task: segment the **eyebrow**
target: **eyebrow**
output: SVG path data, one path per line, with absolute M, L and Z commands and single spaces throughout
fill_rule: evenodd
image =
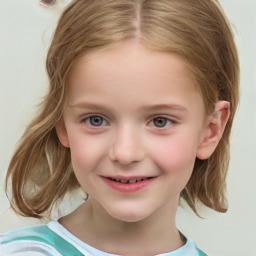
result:
M 155 111 L 164 109 L 168 109 L 180 111 L 188 111 L 188 110 L 185 106 L 178 104 L 154 104 L 152 105 L 145 105 L 141 106 L 139 110 L 144 111 Z M 67 105 L 67 107 L 72 108 L 83 108 L 96 109 L 108 109 L 109 107 L 97 103 L 85 102 L 79 102 L 71 105 Z
M 178 104 L 155 104 L 153 105 L 148 105 L 148 106 L 146 105 L 141 107 L 142 110 L 150 110 L 154 111 L 155 110 L 168 109 L 180 111 L 188 111 L 188 110 L 185 106 Z
M 102 108 L 107 108 L 107 107 L 97 103 L 85 102 L 77 102 L 79 103 L 75 103 L 71 105 L 67 104 L 67 107 L 72 108 L 93 108 L 91 109 L 95 108 L 99 108 L 104 109 Z

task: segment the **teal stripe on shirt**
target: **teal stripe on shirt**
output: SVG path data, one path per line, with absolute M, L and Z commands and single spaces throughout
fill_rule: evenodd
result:
M 44 243 L 51 246 L 56 250 L 62 255 L 66 256 L 67 255 L 83 256 L 83 254 L 79 251 L 71 244 L 61 237 L 55 233 L 45 225 L 41 225 L 43 226 L 38 226 L 30 228 L 27 228 L 10 232 L 2 236 L 2 243 L 7 245 L 8 243 L 12 247 L 11 243 L 17 241 L 36 241 Z
M 202 251 L 198 248 L 196 246 L 197 251 L 198 249 L 199 255 L 200 256 L 209 256 L 207 254 Z

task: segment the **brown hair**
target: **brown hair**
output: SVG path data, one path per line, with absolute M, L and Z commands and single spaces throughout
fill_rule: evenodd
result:
M 202 93 L 207 114 L 214 112 L 214 104 L 220 100 L 230 101 L 230 116 L 222 138 L 217 148 L 211 157 L 206 160 L 196 160 L 192 176 L 181 194 L 193 210 L 197 213 L 196 206 L 198 201 L 219 212 L 225 212 L 227 209 L 225 193 L 226 184 L 225 182 L 229 159 L 229 137 L 233 119 L 238 102 L 239 65 L 237 53 L 231 28 L 221 8 L 216 0 L 118 0 L 111 1 L 100 0 L 74 0 L 66 9 L 61 16 L 48 52 L 46 65 L 50 83 L 49 91 L 41 104 L 39 113 L 26 130 L 10 163 L 6 179 L 6 192 L 8 193 L 9 178 L 11 180 L 12 196 L 11 205 L 14 210 L 23 216 L 40 217 L 68 192 L 80 187 L 72 170 L 70 150 L 62 146 L 58 139 L 55 128 L 56 124 L 61 119 L 66 97 L 66 82 L 70 69 L 78 59 L 89 52 L 111 47 L 123 40 L 130 38 L 137 38 L 144 45 L 154 50 L 175 53 L 182 57 L 189 66 L 196 82 Z

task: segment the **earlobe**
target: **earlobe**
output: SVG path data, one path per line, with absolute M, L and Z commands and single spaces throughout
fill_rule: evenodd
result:
M 61 119 L 57 124 L 55 128 L 56 128 L 57 135 L 59 139 L 59 140 L 64 147 L 68 148 L 70 147 L 69 142 L 68 136 L 65 124 L 63 119 Z
M 197 158 L 201 159 L 202 160 L 209 158 L 212 154 L 216 148 L 222 136 L 229 117 L 230 111 L 230 103 L 226 101 L 220 101 L 215 104 L 215 110 L 214 112 L 209 118 L 204 129 L 203 136 L 202 140 L 201 141 L 197 150 Z

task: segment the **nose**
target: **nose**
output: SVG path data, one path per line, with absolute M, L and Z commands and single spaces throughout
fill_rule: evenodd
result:
M 109 156 L 110 156 L 111 161 L 118 163 L 125 166 L 126 165 L 130 165 L 130 164 L 142 161 L 145 155 L 145 151 L 143 145 L 141 137 L 137 131 L 132 127 L 128 126 L 118 129 L 116 132 L 113 136 L 113 142 L 111 147 Z

